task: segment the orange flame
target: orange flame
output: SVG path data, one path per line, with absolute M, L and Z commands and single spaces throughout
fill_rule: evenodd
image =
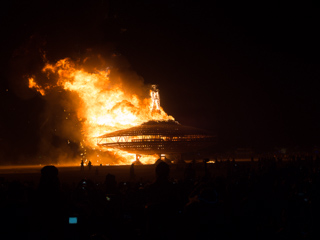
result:
M 31 78 L 28 78 L 29 82 L 29 88 L 35 88 L 43 97 L 45 94 L 45 90 L 43 89 L 35 82 L 33 77 L 29 77 Z
M 160 106 L 160 111 L 154 112 L 150 111 L 153 103 L 150 97 L 140 99 L 137 94 L 130 94 L 125 91 L 125 85 L 124 81 L 115 81 L 110 77 L 112 73 L 110 69 L 102 70 L 96 70 L 92 72 L 85 71 L 84 67 L 78 66 L 70 59 L 66 58 L 58 61 L 54 64 L 47 63 L 42 70 L 50 80 L 53 76 L 57 77 L 56 83 L 50 86 L 42 87 L 35 82 L 34 77 L 29 78 L 29 87 L 37 90 L 43 96 L 49 91 L 57 87 L 63 88 L 64 90 L 73 92 L 77 94 L 81 101 L 77 110 L 77 117 L 82 123 L 82 130 L 84 134 L 83 144 L 87 147 L 98 149 L 95 137 L 113 131 L 127 128 L 138 125 L 151 120 L 174 120 L 173 116 L 168 116 Z M 127 161 L 125 160 L 121 163 L 130 163 L 135 159 L 124 152 L 116 151 L 117 154 L 122 156 L 126 159 L 131 158 Z M 146 162 L 154 161 L 146 157 Z M 144 161 L 142 156 L 141 162 Z

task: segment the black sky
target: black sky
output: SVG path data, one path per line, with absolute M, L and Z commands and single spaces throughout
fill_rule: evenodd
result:
M 25 86 L 21 77 L 42 68 L 39 49 L 45 50 L 49 60 L 55 61 L 65 57 L 78 58 L 89 48 L 103 54 L 117 53 L 128 59 L 132 69 L 142 76 L 147 84 L 156 83 L 160 86 L 161 104 L 167 113 L 174 116 L 180 123 L 211 130 L 218 134 L 220 146 L 229 149 L 239 147 L 270 148 L 274 147 L 317 146 L 320 142 L 318 137 L 320 132 L 319 123 L 320 118 L 319 81 L 320 73 L 318 28 L 319 24 L 319 7 L 311 2 L 296 4 L 291 2 L 283 3 L 276 1 L 261 1 L 236 3 L 223 1 L 223 3 L 200 1 L 100 1 L 11 1 L 9 5 L 2 8 L 1 17 L 1 95 L 0 104 L 1 108 L 0 145 L 4 157 L 9 152 L 18 152 L 31 155 L 36 152 L 40 134 L 38 118 L 45 105 L 39 96 L 22 90 Z

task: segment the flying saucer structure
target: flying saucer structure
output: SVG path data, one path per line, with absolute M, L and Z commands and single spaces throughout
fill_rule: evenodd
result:
M 109 133 L 108 133 L 97 138 L 97 145 L 112 149 L 117 149 L 126 151 L 130 153 L 139 154 L 179 154 L 189 152 L 196 152 L 216 144 L 216 136 L 204 130 L 192 127 L 182 125 L 175 121 L 150 121 L 138 126 L 134 127 Z

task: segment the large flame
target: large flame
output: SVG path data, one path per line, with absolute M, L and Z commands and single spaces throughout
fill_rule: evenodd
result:
M 110 67 L 103 70 L 93 69 L 95 70 L 90 72 L 86 70 L 84 64 L 80 65 L 67 58 L 58 61 L 54 64 L 46 63 L 42 70 L 46 75 L 48 80 L 54 78 L 57 80 L 50 84 L 46 83 L 41 86 L 37 84 L 34 76 L 29 78 L 29 87 L 35 89 L 44 96 L 50 91 L 57 89 L 62 89 L 76 93 L 80 100 L 76 110 L 78 120 L 82 122 L 82 127 L 83 137 L 81 145 L 84 148 L 98 149 L 96 142 L 96 137 L 109 132 L 139 125 L 150 120 L 174 120 L 173 116 L 168 116 L 161 107 L 155 111 L 151 111 L 154 103 L 149 96 L 141 99 L 138 95 L 126 92 L 125 82 L 129 82 L 131 80 L 123 81 L 112 81 L 111 75 L 112 73 Z M 113 153 L 122 156 L 122 163 L 127 164 L 135 160 L 134 155 L 118 151 Z M 141 161 L 147 163 L 154 161 L 156 157 L 142 157 Z M 105 151 L 103 148 L 98 150 Z M 152 97 L 152 90 L 150 94 Z

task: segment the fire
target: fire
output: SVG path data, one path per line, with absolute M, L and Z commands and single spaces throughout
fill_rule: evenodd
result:
M 125 82 L 120 79 L 116 79 L 112 77 L 112 70 L 108 68 L 102 70 L 94 69 L 94 71 L 89 71 L 85 69 L 85 60 L 81 65 L 67 58 L 58 61 L 54 64 L 46 63 L 42 71 L 51 82 L 55 79 L 54 83 L 49 86 L 47 82 L 44 87 L 35 82 L 35 77 L 29 77 L 29 87 L 37 90 L 40 94 L 44 96 L 50 91 L 57 89 L 73 92 L 79 97 L 80 101 L 76 109 L 77 118 L 82 122 L 82 129 L 83 135 L 82 144 L 86 147 L 93 149 L 98 149 L 96 142 L 96 137 L 106 133 L 139 125 L 150 120 L 174 120 L 173 116 L 168 116 L 160 106 L 160 102 L 158 90 L 154 90 L 150 91 L 151 97 L 140 98 L 137 94 L 128 93 L 126 90 Z M 130 154 L 123 152 L 117 151 L 114 153 L 123 157 L 123 164 L 131 163 L 134 159 Z M 155 161 L 145 156 L 146 162 Z M 155 108 L 158 111 L 150 111 Z M 143 163 L 144 156 L 141 160 Z
M 151 106 L 150 108 L 152 112 L 159 112 L 160 110 L 160 99 L 159 90 L 155 87 L 157 87 L 156 85 L 152 85 L 152 89 L 150 90 L 151 102 L 152 100 Z
M 35 88 L 43 97 L 45 94 L 45 90 L 43 89 L 35 82 L 33 77 L 29 77 L 31 78 L 28 78 L 29 82 L 29 88 Z

